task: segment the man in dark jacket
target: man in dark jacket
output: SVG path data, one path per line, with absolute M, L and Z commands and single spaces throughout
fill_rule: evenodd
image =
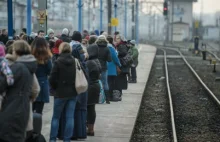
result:
M 112 60 L 111 53 L 108 47 L 107 46 L 108 42 L 105 36 L 104 35 L 100 35 L 102 36 L 99 36 L 96 42 L 96 44 L 97 44 L 99 48 L 98 47 L 99 51 L 98 58 L 100 62 L 102 68 L 101 79 L 104 89 L 104 90 L 106 97 L 106 103 L 109 104 L 110 104 L 109 88 L 108 83 L 107 76 L 108 78 L 107 66 L 107 62 L 111 62 Z
M 60 39 L 64 42 L 70 43 L 71 41 L 71 39 L 69 37 L 69 30 L 66 28 L 65 27 L 62 31 L 62 36 L 61 34 Z

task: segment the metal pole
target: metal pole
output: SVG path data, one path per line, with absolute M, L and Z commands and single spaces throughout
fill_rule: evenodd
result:
M 7 0 L 7 4 L 8 16 L 8 37 L 11 41 L 13 38 L 13 9 L 12 4 L 13 6 L 12 1 L 13 0 Z
M 108 33 L 110 36 L 112 31 L 111 27 L 111 23 L 112 9 L 112 0 L 108 0 Z
M 93 14 L 93 23 L 92 21 L 93 25 L 93 32 L 95 29 L 95 22 L 96 18 L 95 9 L 95 0 L 93 0 L 93 12 L 92 10 Z
M 32 4 L 31 0 L 27 0 L 27 35 L 30 35 L 31 33 L 32 27 L 31 29 L 32 23 L 32 11 L 31 7 L 32 9 Z
M 127 0 L 125 0 L 125 13 L 124 26 L 124 35 L 126 39 L 127 37 Z
M 135 5 L 134 0 L 132 0 L 132 39 L 135 39 L 135 29 L 134 24 L 135 22 L 134 17 L 134 13 Z
M 81 32 L 82 32 L 82 9 L 83 3 L 82 5 L 82 0 L 78 0 L 78 31 Z
M 88 0 L 88 30 L 90 33 L 90 21 L 91 23 L 90 14 L 91 10 L 90 6 L 91 4 L 91 0 Z
M 136 0 L 136 25 L 135 23 L 136 27 L 136 43 L 138 46 L 139 42 L 139 0 Z
M 117 18 L 117 0 L 115 0 L 114 9 L 115 13 L 114 11 L 114 17 Z M 115 26 L 115 33 L 117 30 L 117 26 Z
M 171 27 L 172 25 L 171 30 L 171 41 L 173 44 L 173 30 L 174 16 L 174 0 L 172 0 L 172 20 Z
M 100 0 L 100 33 L 102 31 L 102 27 L 103 19 L 103 0 Z

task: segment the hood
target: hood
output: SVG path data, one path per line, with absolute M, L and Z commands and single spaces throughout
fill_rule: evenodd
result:
M 62 63 L 66 65 L 70 65 L 74 64 L 73 60 L 74 61 L 73 55 L 72 57 L 71 53 L 61 53 L 57 60 L 57 61 Z
M 99 47 L 95 44 L 91 44 L 93 45 L 89 45 L 89 48 L 88 46 L 87 51 L 89 55 L 89 60 L 96 59 L 98 58 L 98 49 Z
M 104 40 L 100 40 L 95 43 L 100 47 L 107 47 L 108 42 L 107 42 Z
M 24 64 L 28 69 L 31 73 L 35 73 L 37 68 L 37 62 L 34 56 L 32 55 L 24 55 L 19 57 L 18 57 L 16 61 L 16 62 L 20 62 Z
M 76 44 L 82 44 L 80 42 L 72 40 L 70 43 L 70 45 L 71 47 Z

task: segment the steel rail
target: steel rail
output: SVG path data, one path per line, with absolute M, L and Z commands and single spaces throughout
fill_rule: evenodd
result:
M 174 112 L 173 107 L 172 98 L 169 82 L 169 76 L 168 71 L 167 60 L 166 51 L 162 49 L 161 49 L 164 53 L 164 62 L 165 66 L 166 82 L 167 88 L 169 99 L 170 108 L 171 120 L 172 129 L 173 137 L 173 142 L 177 142 L 177 137 L 175 123 Z
M 193 73 L 194 75 L 206 90 L 211 96 L 220 107 L 220 101 L 219 100 L 214 94 L 207 86 L 202 80 L 196 72 L 188 62 L 185 58 L 183 54 L 179 51 L 175 49 L 171 48 L 167 48 L 166 46 L 166 49 L 172 50 L 178 52 L 186 64 Z M 163 46 L 162 48 L 164 48 Z

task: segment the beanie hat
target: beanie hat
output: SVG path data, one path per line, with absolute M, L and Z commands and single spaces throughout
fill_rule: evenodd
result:
M 5 49 L 3 45 L 0 45 L 0 57 L 4 57 L 5 55 Z
M 72 40 L 80 42 L 82 41 L 82 36 L 80 32 L 78 31 L 74 31 L 72 36 Z
M 101 34 L 104 35 L 106 38 L 108 35 L 108 33 L 104 32 Z
M 134 45 L 136 44 L 136 41 L 134 40 L 132 40 L 128 42 L 131 44 Z
M 67 35 L 69 34 L 69 30 L 66 28 L 65 27 L 62 31 L 62 34 Z
M 108 42 L 105 36 L 104 35 L 100 35 L 100 37 L 99 35 L 96 41 L 96 43 L 100 42 L 104 42 L 103 41 L 107 43 L 108 43 Z
M 48 35 L 55 32 L 54 31 L 54 30 L 50 28 L 51 29 L 48 29 L 47 33 Z

